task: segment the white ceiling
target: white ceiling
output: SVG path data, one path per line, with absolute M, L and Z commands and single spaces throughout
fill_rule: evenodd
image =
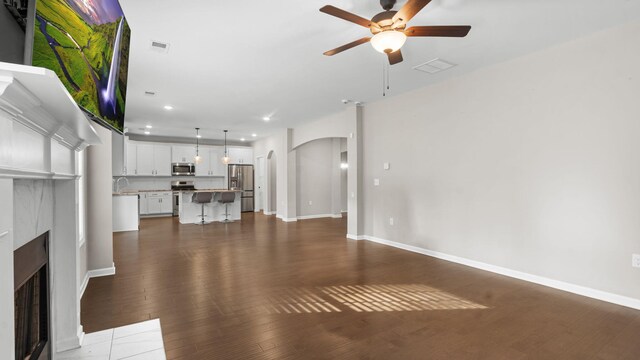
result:
M 194 0 L 185 2 L 162 0 L 120 0 L 132 30 L 126 117 L 126 125 L 131 133 L 142 133 L 144 125 L 153 124 L 152 135 L 193 137 L 197 126 L 205 138 L 218 139 L 222 137 L 222 129 L 229 129 L 229 139 L 251 138 L 252 132 L 264 137 L 279 128 L 290 127 L 341 110 L 344 106 L 340 99 L 355 99 L 366 103 L 382 99 L 382 68 L 386 58 L 366 44 L 332 57 L 322 56 L 323 52 L 367 35 L 367 29 L 319 12 L 320 7 L 330 4 L 369 18 L 382 10 L 377 0 L 292 0 L 270 1 L 259 0 L 229 1 Z M 391 68 L 391 96 L 476 69 L 575 38 L 640 17 L 640 0 L 434 0 L 408 25 L 472 25 L 472 30 L 466 38 L 409 38 L 402 50 L 405 61 Z M 414 71 L 412 67 L 435 58 L 440 58 L 459 65 L 435 75 Z M 170 43 L 169 53 L 163 54 L 151 50 L 151 40 Z M 162 109 L 167 103 L 175 107 L 171 112 Z M 148 90 L 157 92 L 154 98 L 143 94 Z M 261 120 L 264 115 L 273 115 L 269 123 Z M 396 10 L 407 1 L 397 1 Z

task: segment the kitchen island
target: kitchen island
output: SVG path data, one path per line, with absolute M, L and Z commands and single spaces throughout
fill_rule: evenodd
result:
M 215 221 L 219 222 L 225 220 L 225 205 L 218 202 L 222 193 L 228 192 L 232 192 L 236 193 L 235 201 L 228 204 L 229 220 L 237 221 L 241 219 L 241 190 L 211 189 L 206 189 L 204 190 L 181 190 L 179 196 L 179 222 L 182 224 L 198 224 L 201 222 L 202 204 L 192 202 L 192 197 L 195 192 L 209 192 L 213 193 L 213 198 L 211 202 L 204 205 L 205 222 Z

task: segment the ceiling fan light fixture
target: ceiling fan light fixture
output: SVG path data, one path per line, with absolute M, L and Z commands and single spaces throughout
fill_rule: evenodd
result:
M 370 41 L 372 45 L 375 50 L 381 53 L 387 53 L 394 52 L 398 50 L 403 46 L 406 41 L 407 37 L 403 32 L 395 30 L 388 30 L 377 33 L 373 36 Z

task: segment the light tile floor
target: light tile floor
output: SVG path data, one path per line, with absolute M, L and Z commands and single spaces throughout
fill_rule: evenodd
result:
M 159 318 L 143 322 L 112 329 L 106 330 L 85 335 L 83 342 L 82 347 L 61 353 L 55 358 L 61 360 L 166 360 L 160 322 Z

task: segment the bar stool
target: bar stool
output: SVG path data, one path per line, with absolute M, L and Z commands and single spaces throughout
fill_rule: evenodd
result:
M 196 203 L 201 204 L 201 215 L 198 216 L 201 218 L 201 221 L 198 223 L 202 225 L 210 223 L 212 221 L 205 221 L 204 207 L 205 205 L 206 204 L 211 202 L 213 197 L 213 193 L 211 192 L 195 192 L 192 197 L 192 203 Z
M 234 192 L 222 192 L 218 202 L 225 205 L 225 218 L 226 219 L 221 222 L 228 223 L 233 222 L 233 220 L 229 220 L 228 217 L 229 213 L 228 212 L 228 205 L 229 203 L 233 203 L 235 201 L 236 193 Z

